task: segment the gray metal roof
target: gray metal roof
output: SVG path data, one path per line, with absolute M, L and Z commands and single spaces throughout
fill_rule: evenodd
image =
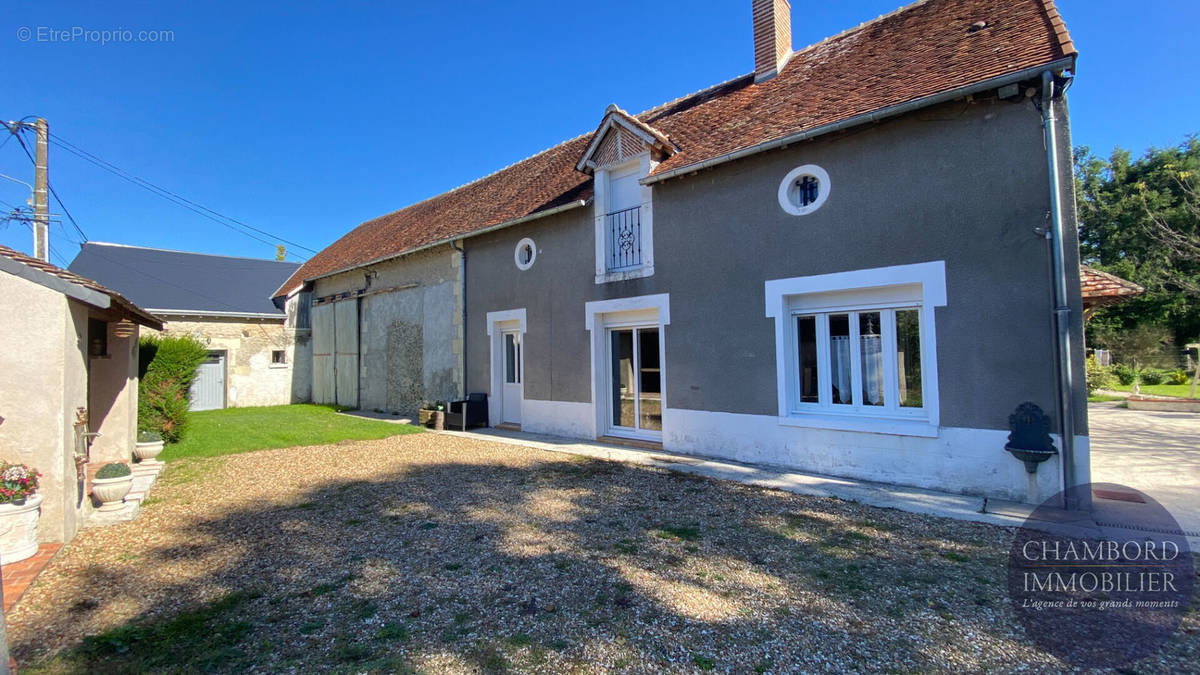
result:
M 96 242 L 82 244 L 80 252 L 68 267 L 69 271 L 94 280 L 118 292 L 139 306 L 151 311 L 185 312 L 199 314 L 244 314 L 284 315 L 271 301 L 271 294 L 301 266 L 296 263 L 147 248 Z

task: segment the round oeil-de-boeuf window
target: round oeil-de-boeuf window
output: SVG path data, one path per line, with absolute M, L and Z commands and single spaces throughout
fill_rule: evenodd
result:
M 831 187 L 828 173 L 818 166 L 810 164 L 798 167 L 788 173 L 780 185 L 778 196 L 781 209 L 792 215 L 806 215 L 821 207 L 829 196 Z
M 532 239 L 528 238 L 523 238 L 517 245 L 514 252 L 514 257 L 516 265 L 520 270 L 527 270 L 533 265 L 536 259 L 537 253 L 536 247 Z

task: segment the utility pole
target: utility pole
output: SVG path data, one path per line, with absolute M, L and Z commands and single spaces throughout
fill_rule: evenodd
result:
M 36 137 L 35 185 L 34 196 L 34 257 L 49 262 L 49 244 L 48 239 L 49 217 L 47 193 L 48 181 L 48 129 L 47 120 L 38 117 L 35 124 Z

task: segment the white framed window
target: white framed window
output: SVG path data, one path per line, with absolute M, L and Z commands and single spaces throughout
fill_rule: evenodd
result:
M 817 165 L 810 164 L 795 168 L 786 175 L 780 185 L 778 193 L 779 204 L 784 211 L 792 215 L 806 215 L 820 208 L 828 198 L 831 190 L 831 183 L 828 173 Z
M 939 415 L 934 307 L 945 305 L 944 263 L 939 262 L 767 281 L 767 314 L 775 319 L 780 424 L 795 426 L 936 437 Z
M 599 284 L 636 278 L 652 276 L 654 269 L 652 189 L 639 183 L 656 165 L 647 150 L 621 163 L 595 168 L 595 251 L 596 271 L 595 282 Z
M 920 320 L 920 304 L 894 306 L 874 306 L 869 309 L 844 308 L 820 313 L 801 311 L 793 313 L 793 340 L 797 351 L 795 365 L 792 369 L 794 393 L 790 398 L 790 414 L 801 414 L 809 410 L 839 413 L 927 418 L 922 390 Z
M 527 270 L 536 262 L 537 250 L 534 241 L 527 237 L 520 240 L 514 250 L 514 260 L 517 267 L 522 271 Z

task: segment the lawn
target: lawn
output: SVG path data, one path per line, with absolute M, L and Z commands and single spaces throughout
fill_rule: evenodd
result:
M 619 672 L 1060 672 L 1065 665 L 1030 644 L 1009 605 L 1004 571 L 1011 530 L 751 487 L 650 467 L 590 459 L 466 438 L 429 433 L 203 459 L 207 471 L 185 475 L 193 460 L 170 464 L 155 488 L 155 499 L 134 522 L 80 532 L 7 615 L 9 641 L 23 672 Z M 1200 660 L 1199 620 L 1194 610 L 1162 652 L 1129 667 L 1131 673 L 1192 671 Z
M 170 461 L 185 458 L 202 458 L 258 450 L 335 443 L 340 441 L 378 439 L 400 434 L 419 432 L 420 427 L 342 415 L 333 407 L 308 404 L 283 406 L 234 408 L 190 413 L 190 427 L 181 442 L 165 448 L 159 459 Z
M 1191 383 L 1179 385 L 1169 384 L 1150 385 L 1142 384 L 1140 388 L 1142 395 L 1187 398 L 1191 389 Z M 1132 385 L 1123 385 L 1117 384 L 1111 388 L 1117 391 L 1132 392 Z M 1200 394 L 1200 388 L 1198 388 L 1198 394 Z

